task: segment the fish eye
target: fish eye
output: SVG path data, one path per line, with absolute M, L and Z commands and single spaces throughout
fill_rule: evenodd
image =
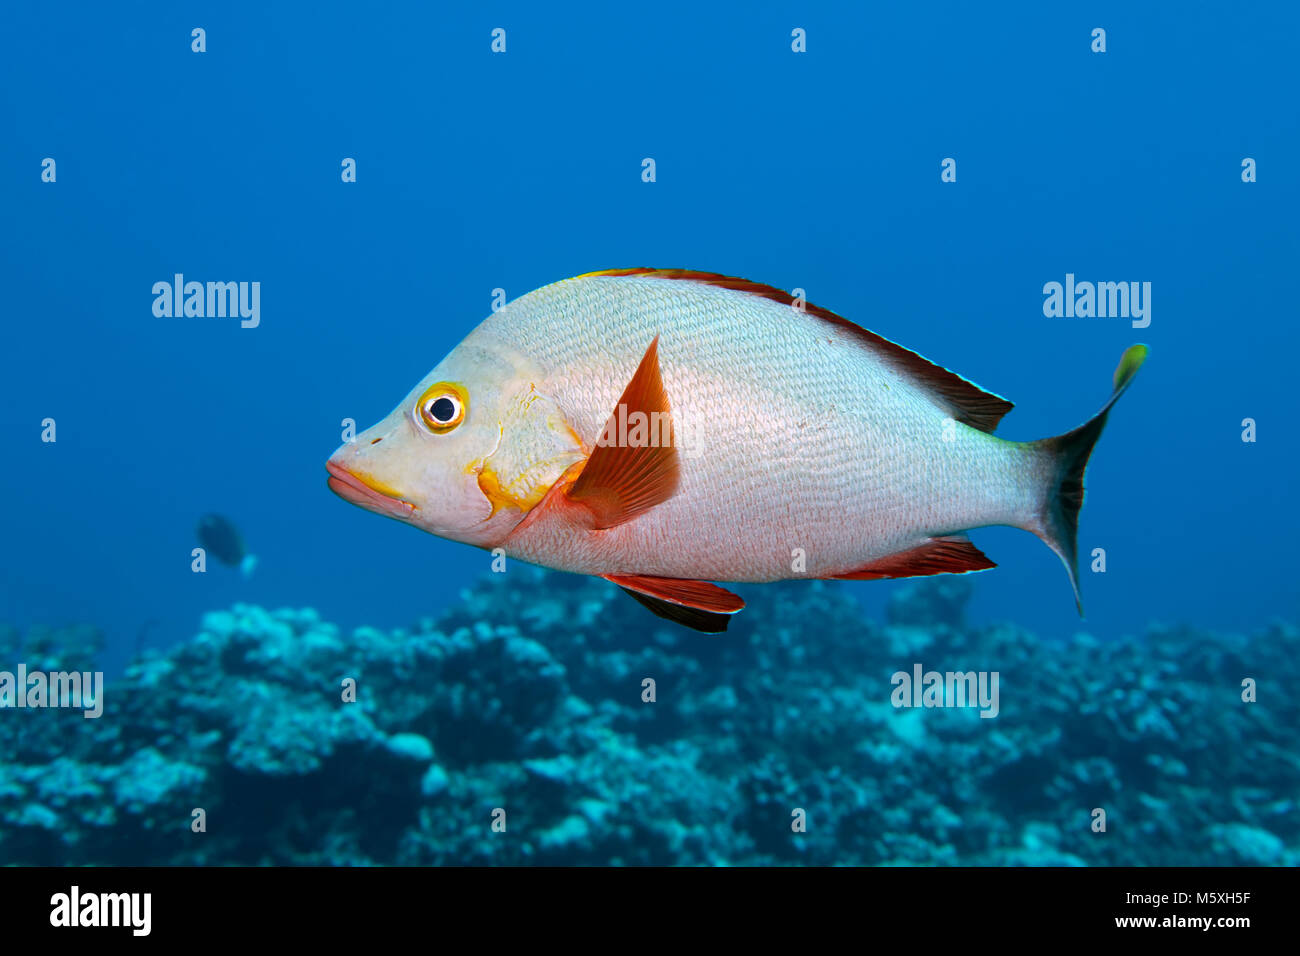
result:
M 464 419 L 467 410 L 468 398 L 463 389 L 453 383 L 442 382 L 431 386 L 419 399 L 416 409 L 422 422 L 432 431 L 437 434 L 443 434 L 457 427 Z

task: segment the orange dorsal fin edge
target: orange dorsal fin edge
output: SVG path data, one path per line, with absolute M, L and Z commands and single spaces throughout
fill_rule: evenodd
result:
M 918 547 L 876 560 L 858 569 L 828 576 L 833 579 L 854 580 L 868 580 L 924 576 L 947 573 L 962 573 L 989 569 L 997 566 L 967 539 L 960 536 L 947 536 L 933 539 Z
M 669 499 L 676 491 L 680 478 L 680 462 L 673 438 L 671 411 L 659 368 L 656 336 L 648 348 L 596 443 L 596 447 L 567 493 L 570 502 L 587 508 L 594 517 L 594 528 L 600 530 L 616 526 Z
M 948 406 L 954 419 L 982 431 L 993 433 L 1003 416 L 1013 408 L 1013 404 L 1004 398 L 984 390 L 953 372 L 827 309 L 804 302 L 803 311 L 833 324 L 852 335 L 896 368 L 936 396 Z M 792 305 L 796 300 L 784 290 L 741 278 L 693 270 L 639 267 L 593 272 L 575 278 L 642 276 L 698 282 L 761 296 L 785 305 Z

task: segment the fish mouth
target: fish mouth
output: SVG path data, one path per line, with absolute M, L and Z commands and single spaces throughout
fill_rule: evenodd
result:
M 407 520 L 416 509 L 414 504 L 380 490 L 362 478 L 331 461 L 327 461 L 326 466 L 330 476 L 327 482 L 329 489 L 346 501 L 367 510 L 383 515 L 403 520 Z

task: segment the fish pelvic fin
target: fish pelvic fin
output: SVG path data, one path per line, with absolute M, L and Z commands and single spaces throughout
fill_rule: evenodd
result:
M 248 553 L 240 562 L 239 569 L 243 577 L 247 579 L 252 576 L 258 561 L 257 556 Z
M 1114 374 L 1112 395 L 1099 412 L 1087 422 L 1065 434 L 1031 443 L 1051 462 L 1043 506 L 1037 522 L 1029 526 L 1061 559 L 1068 573 L 1079 615 L 1083 616 L 1077 565 L 1078 516 L 1084 500 L 1084 475 L 1091 453 L 1105 426 L 1110 410 L 1128 387 L 1147 357 L 1148 347 L 1139 343 L 1130 347 L 1124 352 Z
M 732 615 L 744 608 L 745 602 L 735 594 L 708 582 L 637 575 L 603 575 L 657 616 L 704 633 L 720 633 L 726 631 Z

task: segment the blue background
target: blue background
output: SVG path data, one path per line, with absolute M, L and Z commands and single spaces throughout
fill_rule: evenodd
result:
M 573 8 L 496 4 L 469 9 L 150 4 L 120 10 L 7 5 L 0 35 L 0 190 L 4 343 L 0 353 L 0 622 L 100 624 L 123 655 L 149 620 L 159 644 L 192 634 L 202 611 L 239 601 L 313 607 L 342 624 L 402 625 L 443 607 L 488 566 L 488 556 L 379 519 L 332 496 L 322 468 L 349 416 L 362 428 L 381 417 L 488 312 L 494 287 L 513 298 L 548 282 L 592 270 L 641 264 L 726 272 L 793 289 L 1018 403 L 998 433 L 1025 440 L 1067 431 L 1101 406 L 1119 353 L 1134 340 L 1153 346 L 1148 366 L 1113 416 L 1090 467 L 1079 549 L 1106 548 L 1108 573 L 1083 575 L 1087 622 L 1079 623 L 1059 561 L 1029 534 L 991 528 L 974 539 L 1001 567 L 978 578 L 974 619 L 1010 618 L 1044 634 L 1137 632 L 1152 618 L 1244 631 L 1297 611 L 1294 569 L 1296 176 L 1296 7 L 1112 4 L 994 10 L 959 3 L 873 8 L 768 4 L 715 12 L 700 4 Z M 1121 319 L 1045 319 L 1041 287 L 1070 271 L 1080 279 L 1152 282 L 1153 324 L 1140 332 Z M 191 279 L 261 281 L 262 323 L 153 317 L 151 286 L 179 271 Z M 250 582 L 221 566 L 190 572 L 194 523 L 208 510 L 234 517 L 262 563 Z M 876 614 L 893 584 L 847 584 Z M 508 53 L 490 53 L 490 30 L 508 30 Z M 340 182 L 342 157 L 357 158 L 358 183 Z M 1259 183 L 1241 183 L 1241 159 L 1258 160 Z M 792 27 L 808 30 L 808 53 L 790 52 Z M 942 158 L 957 158 L 958 182 L 940 183 Z M 207 29 L 207 53 L 190 52 L 192 27 Z M 44 417 L 58 420 L 57 444 L 39 441 Z M 1259 421 L 1258 443 L 1239 440 L 1244 417 Z M 1108 30 L 1107 53 L 1089 51 L 1095 26 Z M 41 183 L 42 158 L 57 160 L 57 183 Z M 656 159 L 658 182 L 641 182 L 642 158 Z

